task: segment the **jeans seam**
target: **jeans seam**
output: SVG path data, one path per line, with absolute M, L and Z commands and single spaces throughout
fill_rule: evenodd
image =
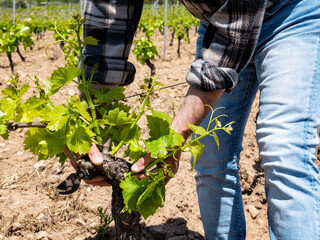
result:
M 315 102 L 316 94 L 316 90 L 317 88 L 312 86 L 316 86 L 316 76 L 320 74 L 320 70 L 316 67 L 319 65 L 320 54 L 319 47 L 320 38 L 318 38 L 318 46 L 316 50 L 318 54 L 315 63 L 313 79 L 310 96 L 309 101 L 308 111 L 308 116 L 309 116 L 308 120 L 304 125 L 304 139 L 308 139 L 308 136 L 310 133 L 308 129 L 310 128 L 311 116 L 315 114 L 314 105 L 311 103 Z M 316 230 L 317 239 L 320 239 L 319 228 L 320 219 L 319 221 L 320 207 L 320 198 L 317 198 L 316 202 L 314 203 L 316 207 L 316 220 L 317 232 Z M 305 165 L 307 169 L 306 170 L 307 172 L 311 172 L 313 171 L 308 163 L 308 147 L 306 142 L 305 140 L 304 147 L 305 151 L 304 158 Z M 313 176 L 309 176 L 311 181 L 310 182 L 310 186 L 312 190 L 314 193 L 319 192 L 320 189 L 315 180 L 311 177 Z
M 239 140 L 241 132 L 240 130 L 241 128 L 240 122 L 241 123 L 244 117 L 244 109 L 248 102 L 249 90 L 252 86 L 252 79 L 253 79 L 252 75 L 257 73 L 254 71 L 252 71 L 247 89 L 246 94 L 245 100 L 241 111 L 241 116 L 239 120 L 239 125 L 238 129 L 236 133 L 236 139 L 235 137 L 233 152 L 234 152 L 233 156 L 235 160 L 236 158 L 236 164 L 238 165 L 238 159 L 237 147 L 239 143 Z M 240 236 L 238 237 L 243 237 L 241 238 L 245 239 L 245 232 L 244 227 L 241 220 L 241 210 L 239 206 L 240 200 L 243 198 L 240 198 L 241 194 L 241 183 L 240 186 L 239 190 L 235 189 L 236 191 L 237 211 L 239 228 L 240 230 L 239 232 Z M 240 177 L 239 175 L 239 179 L 236 180 L 240 182 Z M 239 156 L 242 149 L 242 147 L 241 150 L 239 153 Z
M 313 85 L 316 85 L 316 76 L 320 76 L 320 71 L 318 67 L 316 67 L 320 65 L 320 60 L 319 62 L 320 56 L 320 37 L 318 37 L 317 58 L 315 65 L 314 77 L 313 80 Z M 316 220 L 317 230 L 316 235 L 317 233 L 317 239 L 320 239 L 320 237 L 319 230 L 320 232 L 319 226 L 320 222 L 319 218 L 320 210 L 320 199 L 318 196 L 317 200 L 317 204 L 316 202 L 317 211 L 316 209 L 317 215 Z M 317 94 L 316 91 L 317 87 L 311 89 L 315 89 L 312 95 L 313 99 L 312 101 L 310 98 L 310 102 L 314 102 L 317 100 L 315 99 Z M 314 191 L 315 191 L 319 193 L 320 188 L 318 183 L 318 186 L 317 187 L 316 180 L 314 180 Z M 315 112 L 317 111 L 313 110 L 313 114 L 315 114 Z M 309 107 L 310 109 L 311 107 L 311 103 Z

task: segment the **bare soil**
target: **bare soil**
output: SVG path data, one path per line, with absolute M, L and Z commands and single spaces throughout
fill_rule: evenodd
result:
M 111 199 L 111 188 L 96 187 L 82 183 L 79 191 L 71 195 L 62 196 L 57 193 L 56 186 L 75 170 L 67 162 L 63 167 L 54 159 L 40 161 L 23 147 L 23 137 L 25 129 L 12 132 L 8 141 L 0 140 L 0 239 L 52 239 L 56 240 L 72 239 L 77 240 L 94 239 L 95 235 L 93 228 L 99 225 L 99 218 L 96 214 L 99 206 L 110 209 Z M 195 172 L 190 170 L 189 155 L 185 153 L 182 157 L 179 172 L 167 185 L 165 206 L 152 216 L 141 221 L 162 239 L 203 239 L 204 234 L 198 207 L 194 176 Z M 244 203 L 247 223 L 247 240 L 257 239 L 261 240 L 268 239 L 267 214 L 267 203 L 264 192 L 264 174 L 259 164 L 259 157 L 255 134 L 255 121 L 258 109 L 258 97 L 253 105 L 245 133 L 240 163 Z M 49 78 L 54 69 L 64 65 L 64 56 L 58 45 L 51 46 L 48 50 L 50 57 L 45 54 L 45 45 L 36 43 L 32 50 L 21 51 L 27 62 L 22 62 L 17 54 L 13 54 L 13 60 L 16 64 L 15 69 L 22 82 L 26 82 L 32 85 L 31 77 L 36 76 L 43 80 Z M 195 42 L 197 36 L 192 34 L 190 43 L 182 42 L 180 59 L 176 56 L 177 40 L 175 40 L 173 46 L 167 47 L 165 59 L 159 57 L 153 61 L 156 67 L 156 73 L 159 77 L 158 81 L 168 85 L 184 82 L 186 73 L 195 56 Z M 154 94 L 152 101 L 154 107 L 173 116 L 178 109 L 189 85 L 184 84 Z M 126 88 L 126 96 L 142 92 L 139 88 L 144 78 L 150 76 L 150 69 L 136 62 L 135 56 L 131 55 L 129 60 L 135 64 L 137 71 L 135 82 Z M 10 74 L 9 61 L 4 53 L 0 57 L 0 77 L 1 89 L 5 86 Z M 54 102 L 63 102 L 66 98 L 78 93 L 75 85 L 71 84 L 55 96 Z M 159 47 L 159 53 L 163 58 L 163 38 L 159 33 L 155 41 Z M 52 33 L 47 32 L 41 42 L 50 42 L 52 38 Z M 138 103 L 138 98 L 132 98 L 127 101 L 134 106 Z M 110 235 L 107 239 L 112 239 L 113 223 L 108 231 Z M 33 89 L 27 94 L 34 94 Z

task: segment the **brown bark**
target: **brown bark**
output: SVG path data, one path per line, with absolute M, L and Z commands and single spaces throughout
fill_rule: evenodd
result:
M 155 65 L 152 63 L 151 63 L 150 59 L 146 59 L 146 61 L 145 61 L 148 66 L 151 70 L 151 77 L 155 75 L 156 71 Z
M 182 38 L 178 38 L 178 45 L 177 54 L 179 58 L 181 56 L 180 53 L 181 39 Z
M 25 62 L 26 61 L 24 57 L 22 55 L 18 46 L 16 50 L 22 61 Z
M 12 60 L 12 56 L 11 53 L 7 53 L 7 57 L 8 57 L 10 64 L 11 72 L 14 76 L 15 73 L 14 70 L 14 65 Z
M 117 240 L 140 240 L 142 235 L 142 229 L 140 225 L 140 221 L 141 217 L 138 212 L 131 212 L 131 213 L 124 211 L 123 213 L 122 211 L 124 207 L 124 201 L 122 195 L 122 190 L 119 185 L 121 180 L 125 177 L 125 173 L 130 172 L 131 164 L 121 158 L 116 157 L 111 155 L 108 150 L 110 145 L 111 144 L 107 142 L 103 148 L 102 154 L 104 159 L 103 165 L 97 166 L 93 165 L 91 162 L 85 159 L 81 159 L 77 160 L 77 164 L 80 168 L 89 170 L 97 172 L 104 175 L 106 179 L 112 186 L 112 212 L 113 218 L 115 222 L 115 232 Z

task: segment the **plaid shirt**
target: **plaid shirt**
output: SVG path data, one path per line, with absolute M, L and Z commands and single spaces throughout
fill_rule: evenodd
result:
M 258 39 L 266 7 L 278 0 L 214 0 L 208 1 L 180 0 L 194 16 L 209 23 L 207 31 L 204 37 L 202 51 L 202 56 L 194 61 L 191 65 L 186 78 L 188 83 L 197 88 L 207 91 L 211 91 L 223 88 L 230 92 L 233 87 L 237 84 L 239 72 L 247 65 L 251 58 Z M 111 1 L 95 0 L 90 0 L 86 2 L 85 13 L 85 17 L 87 21 L 84 26 L 84 36 L 92 36 L 100 41 L 98 46 L 86 45 L 84 52 L 84 59 L 86 76 L 90 77 L 90 71 L 93 65 L 99 63 L 99 71 L 94 76 L 94 81 L 102 83 L 125 85 L 133 81 L 135 73 L 135 66 L 127 61 L 135 32 L 141 15 L 143 4 L 143 0 L 115 0 Z

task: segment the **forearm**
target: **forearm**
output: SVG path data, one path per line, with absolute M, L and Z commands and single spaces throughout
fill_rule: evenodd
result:
M 189 123 L 196 125 L 199 125 L 203 119 L 208 113 L 211 110 L 210 107 L 204 105 L 208 105 L 212 107 L 216 104 L 224 92 L 224 89 L 220 89 L 210 92 L 206 92 L 198 89 L 192 86 L 190 86 L 186 95 L 178 112 L 171 125 L 171 128 L 180 134 L 186 139 L 190 136 L 191 132 L 190 128 L 186 125 Z

